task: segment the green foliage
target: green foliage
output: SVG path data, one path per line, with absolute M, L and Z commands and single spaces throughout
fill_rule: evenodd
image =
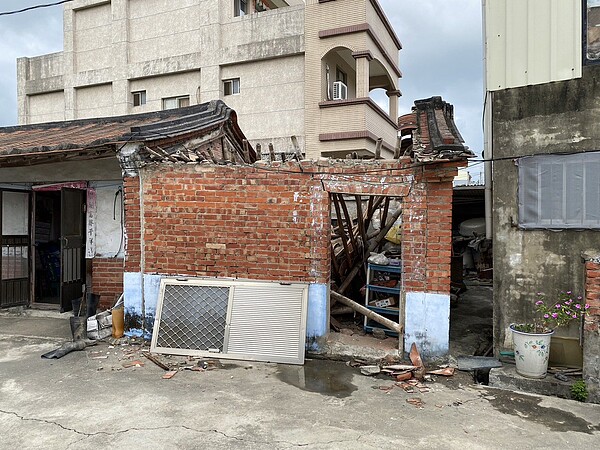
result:
M 512 324 L 512 328 L 521 332 L 538 334 L 550 332 L 558 327 L 566 326 L 572 321 L 581 320 L 590 305 L 585 303 L 583 298 L 572 293 L 572 291 L 561 291 L 555 298 L 548 300 L 544 293 L 538 292 L 534 306 L 537 316 L 533 321 L 528 323 Z
M 564 292 L 560 292 L 555 300 L 547 301 L 543 293 L 537 293 L 538 300 L 535 302 L 536 312 L 541 316 L 539 321 L 542 327 L 549 329 L 553 329 L 559 327 L 568 325 L 572 320 L 580 320 L 590 305 L 584 304 L 583 297 L 574 295 L 571 290 Z
M 573 384 L 570 388 L 571 395 L 573 399 L 581 402 L 585 402 L 588 397 L 588 392 L 585 381 L 579 380 Z

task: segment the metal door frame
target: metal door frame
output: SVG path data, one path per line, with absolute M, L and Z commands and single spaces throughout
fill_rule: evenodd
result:
M 32 295 L 31 283 L 33 279 L 32 268 L 33 254 L 32 252 L 33 248 L 31 236 L 32 228 L 32 192 L 26 189 L 20 189 L 0 188 L 0 308 L 5 308 L 19 306 L 26 306 L 31 303 Z M 27 271 L 27 278 L 10 279 L 10 281 L 25 283 L 25 288 L 23 291 L 25 299 L 15 302 L 4 304 L 2 302 L 3 293 L 5 282 L 2 278 L 2 253 L 3 243 L 7 239 L 16 241 L 13 246 L 26 247 L 28 252 Z M 28 195 L 27 209 L 28 225 L 26 235 L 10 235 L 4 236 L 2 233 L 2 227 L 3 193 L 8 192 L 24 193 Z M 20 244 L 15 243 L 20 239 L 24 241 Z

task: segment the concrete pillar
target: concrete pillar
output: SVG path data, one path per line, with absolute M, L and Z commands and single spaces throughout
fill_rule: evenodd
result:
M 401 92 L 398 90 L 390 90 L 386 92 L 389 99 L 389 111 L 388 113 L 391 119 L 395 123 L 397 123 L 398 115 L 398 107 L 399 97 L 401 96 Z
M 18 125 L 24 125 L 29 123 L 28 108 L 28 103 L 29 99 L 26 93 L 25 86 L 29 78 L 28 74 L 29 70 L 29 58 L 25 57 L 17 58 L 17 78 L 18 82 L 17 87 L 18 113 Z M 18 81 L 23 80 L 22 83 Z
M 355 52 L 351 55 L 356 59 L 356 98 L 365 98 L 369 96 L 369 80 L 370 76 L 369 63 L 373 58 L 370 51 L 363 51 L 359 52 Z
M 129 90 L 129 86 L 127 69 L 128 65 L 128 41 L 129 31 L 128 10 L 129 2 L 125 0 L 114 0 L 111 2 L 112 20 L 112 34 L 111 51 L 113 67 L 112 66 L 113 80 L 112 86 L 113 98 L 113 115 L 125 115 L 131 113 L 132 103 L 132 99 Z

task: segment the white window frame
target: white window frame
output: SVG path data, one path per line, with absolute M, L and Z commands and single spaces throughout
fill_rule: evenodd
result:
M 223 95 L 226 96 L 232 95 L 236 95 L 240 94 L 241 87 L 240 78 L 238 77 L 239 78 L 234 78 L 223 80 Z M 229 92 L 228 94 L 228 90 L 229 88 Z
M 567 155 L 540 155 L 522 158 L 518 160 L 519 174 L 518 181 L 519 227 L 525 229 L 600 229 L 600 152 L 587 152 Z
M 247 15 L 249 12 L 249 0 L 235 0 L 233 1 L 234 7 L 234 15 L 235 17 L 239 17 Z
M 141 91 L 136 91 L 132 92 L 133 101 L 133 105 L 134 107 L 138 107 L 146 104 L 147 100 L 146 91 L 144 90 L 139 90 Z
M 162 99 L 162 109 L 164 110 L 180 108 L 190 106 L 190 98 L 189 94 L 184 96 L 168 97 Z M 174 102 L 173 106 L 168 106 L 168 102 Z

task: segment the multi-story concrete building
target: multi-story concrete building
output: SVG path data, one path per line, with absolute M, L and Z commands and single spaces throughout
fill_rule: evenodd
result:
M 391 155 L 397 140 L 398 80 L 401 75 L 398 65 L 399 40 L 377 0 L 75 0 L 64 5 L 64 48 L 62 52 L 18 60 L 18 96 L 20 124 L 120 115 L 189 106 L 220 98 L 237 111 L 240 124 L 252 144 L 274 144 L 275 152 L 294 151 L 292 135 L 307 157 L 340 156 L 355 151 L 362 155 L 373 154 L 378 137 L 382 139 L 382 155 Z M 384 110 L 368 96 L 376 89 L 384 90 L 388 98 L 388 109 Z

